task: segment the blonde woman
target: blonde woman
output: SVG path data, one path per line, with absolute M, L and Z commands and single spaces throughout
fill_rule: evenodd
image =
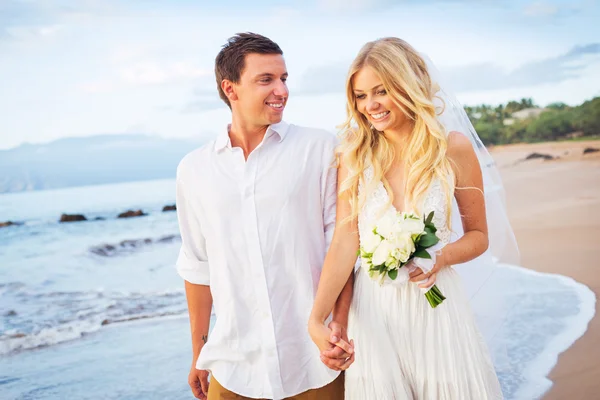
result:
M 347 119 L 339 156 L 337 218 L 334 236 L 326 258 L 309 324 L 310 335 L 322 352 L 327 350 L 331 332 L 324 324 L 354 267 L 361 238 L 371 231 L 380 215 L 390 212 L 410 211 L 423 215 L 433 211 L 442 249 L 437 251 L 433 268 L 428 272 L 413 266 L 406 280 L 388 281 L 383 284 L 370 278 L 364 266 L 356 271 L 348 333 L 354 342 L 339 342 L 340 347 L 351 345 L 346 376 L 346 399 L 484 400 L 502 398 L 502 392 L 485 343 L 477 327 L 459 276 L 452 266 L 472 260 L 485 253 L 489 245 L 482 169 L 468 132 L 448 131 L 438 116 L 440 111 L 435 102 L 439 88 L 430 76 L 426 62 L 408 43 L 396 38 L 385 38 L 365 44 L 352 64 L 347 79 Z M 435 309 L 431 307 L 420 289 L 435 283 L 447 299 Z M 462 225 L 463 235 L 457 240 L 452 240 L 452 215 Z

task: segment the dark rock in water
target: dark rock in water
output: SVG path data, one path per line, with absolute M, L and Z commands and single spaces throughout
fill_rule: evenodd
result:
M 93 247 L 89 250 L 93 253 L 102 256 L 109 256 L 113 255 L 116 251 L 116 247 L 112 245 L 108 244 L 105 244 L 105 245 Z
M 23 223 L 21 222 L 8 221 L 4 222 L 0 222 L 0 228 L 4 227 L 15 226 L 23 225 Z
M 106 220 L 106 218 L 102 217 L 98 217 L 94 218 L 95 221 Z
M 596 148 L 594 148 L 588 147 L 583 150 L 583 153 L 584 155 L 587 154 L 598 152 L 600 151 L 600 149 Z
M 70 222 L 87 221 L 87 219 L 84 215 L 80 214 L 62 214 L 59 222 L 63 223 L 64 222 Z
M 167 235 L 169 236 L 164 236 L 158 239 L 157 242 L 162 243 L 169 243 L 174 241 L 180 238 L 178 235 Z
M 104 319 L 101 324 L 102 326 L 110 324 L 110 321 L 108 319 Z
M 151 238 L 147 238 L 145 239 L 138 239 L 130 240 L 132 239 L 126 240 L 124 240 L 119 243 L 119 246 L 123 248 L 136 248 L 141 246 L 145 244 L 150 244 L 153 242 Z
M 3 315 L 6 317 L 16 316 L 17 314 L 18 313 L 14 310 L 10 310 Z
M 108 257 L 116 255 L 119 252 L 123 252 L 127 253 L 146 245 L 153 243 L 153 239 L 147 238 L 146 239 L 124 240 L 119 243 L 115 245 L 111 244 L 105 244 L 97 246 L 90 248 L 90 252 L 97 255 Z
M 155 240 L 151 238 L 123 240 L 117 244 L 104 244 L 90 248 L 89 251 L 94 254 L 107 257 L 114 256 L 120 253 L 124 254 L 131 253 L 131 252 L 142 248 L 146 246 L 158 243 L 169 243 L 180 239 L 180 235 L 167 235 Z
M 148 215 L 146 214 L 145 214 L 141 209 L 136 211 L 130 210 L 127 211 L 118 215 L 118 218 L 127 218 L 144 216 Z
M 526 160 L 537 159 L 552 160 L 553 160 L 557 157 L 551 156 L 553 155 L 538 153 L 535 152 L 530 154 L 524 159 Z
M 120 247 L 124 247 L 133 248 L 137 247 L 143 243 L 143 240 L 139 239 L 135 240 L 124 240 L 119 243 Z
M 176 211 L 176 205 L 167 205 L 165 206 L 164 206 L 162 210 L 163 212 L 170 211 Z

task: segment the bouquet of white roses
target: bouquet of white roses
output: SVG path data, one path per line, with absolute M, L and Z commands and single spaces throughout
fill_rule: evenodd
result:
M 437 229 L 433 223 L 433 212 L 423 219 L 412 213 L 396 213 L 385 214 L 369 234 L 361 238 L 361 245 L 359 253 L 362 259 L 362 265 L 367 268 L 371 278 L 380 280 L 381 285 L 387 277 L 393 281 L 397 279 L 400 269 L 413 260 L 413 268 L 420 267 L 426 272 L 432 268 L 435 263 L 435 252 L 439 239 L 436 234 Z M 438 287 L 434 285 L 425 290 L 425 296 L 433 309 L 442 303 L 445 299 Z M 428 260 L 428 263 L 421 263 L 418 259 Z M 407 280 L 409 271 L 402 276 Z

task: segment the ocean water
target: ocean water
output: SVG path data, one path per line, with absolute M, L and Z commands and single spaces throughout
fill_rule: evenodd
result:
M 13 220 L 24 224 L 0 229 L 0 399 L 193 399 L 186 382 L 191 362 L 191 349 L 183 285 L 174 268 L 180 242 L 175 212 L 162 212 L 162 206 L 174 203 L 174 180 L 161 180 L 0 195 L 0 221 Z M 502 266 L 496 270 L 486 289 L 485 301 L 476 301 L 473 305 L 483 331 L 490 339 L 491 349 L 506 399 L 538 399 L 552 384 L 545 377 L 556 362 L 557 356 L 583 334 L 594 312 L 595 297 L 587 287 L 562 276 L 535 273 L 516 266 Z M 57 221 L 63 212 L 84 214 L 90 221 L 61 224 Z M 118 220 L 115 215 L 129 209 L 142 209 L 148 216 Z M 503 308 L 494 308 L 501 301 Z

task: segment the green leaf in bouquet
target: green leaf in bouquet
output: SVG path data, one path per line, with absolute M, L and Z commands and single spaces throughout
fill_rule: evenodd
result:
M 419 246 L 427 248 L 432 246 L 438 243 L 439 239 L 436 235 L 432 234 L 426 234 L 421 237 L 419 241 Z
M 426 218 L 424 222 L 425 222 L 426 226 L 427 225 L 431 224 L 433 219 L 434 213 L 434 211 L 431 211 Z
M 413 257 L 417 257 L 427 259 L 431 259 L 431 255 L 424 249 L 418 249 L 413 253 Z
M 398 270 L 397 269 L 393 269 L 393 270 L 388 271 L 388 275 L 390 278 L 390 279 L 394 280 L 396 279 L 398 274 Z
M 429 224 L 425 226 L 425 233 L 434 234 L 437 232 L 437 229 L 434 224 Z
M 385 264 L 381 264 L 383 265 L 372 266 L 371 269 L 374 271 L 380 272 L 385 269 Z

